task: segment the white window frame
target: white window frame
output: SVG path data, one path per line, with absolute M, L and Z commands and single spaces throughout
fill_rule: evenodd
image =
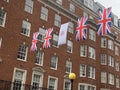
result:
M 78 83 L 78 90 L 92 90 L 96 90 L 96 86 L 91 84 L 83 83 Z M 88 87 L 93 87 L 95 89 L 88 89 Z M 84 86 L 84 89 L 83 88 L 81 89 L 80 86 Z
M 102 71 L 101 74 L 101 83 L 107 83 L 107 73 L 104 71 Z
M 49 90 L 50 78 L 55 79 L 55 85 L 54 85 L 54 89 L 52 89 L 52 90 L 57 90 L 57 86 L 58 86 L 58 78 L 57 77 L 53 77 L 53 76 L 48 76 L 48 84 L 47 84 L 47 87 Z M 51 89 L 50 90 L 51 90 Z
M 120 66 L 119 68 L 119 62 L 117 60 L 115 63 L 115 70 L 119 72 L 119 71 Z
M 89 8 L 93 10 L 93 8 L 94 4 L 92 3 L 94 3 L 93 0 L 84 0 L 84 5 L 85 5 Z
M 89 46 L 88 57 L 95 60 L 96 56 L 95 48 Z
M 96 41 L 96 32 L 92 29 L 90 27 L 89 32 L 89 39 L 95 41 Z
M 118 27 L 118 18 L 114 16 L 114 25 Z
M 57 3 L 61 5 L 62 5 L 62 0 L 56 0 L 56 4 Z
M 119 56 L 119 50 L 118 46 L 115 46 L 115 55 Z
M 71 40 L 67 40 L 67 52 L 72 53 L 73 51 L 73 42 Z
M 108 84 L 114 85 L 114 75 L 111 73 L 109 73 L 108 76 Z
M 33 10 L 33 3 L 35 3 L 31 0 L 25 0 L 25 6 L 24 10 L 29 13 L 32 14 Z
M 54 23 L 55 26 L 60 27 L 61 23 L 61 16 L 57 14 L 55 14 L 55 18 Z
M 3 0 L 8 3 L 9 3 L 9 0 Z
M 71 12 L 75 12 L 75 5 L 72 3 L 70 3 L 70 5 L 69 9 Z
M 118 78 L 116 78 L 116 88 L 120 88 L 120 79 Z
M 113 41 L 112 40 L 108 40 L 108 49 L 113 50 L 114 46 Z
M 56 70 L 57 70 L 58 58 L 58 56 L 54 55 L 51 57 L 50 68 Z M 52 64 L 56 65 L 54 66 L 56 67 L 52 67 L 51 63 Z M 53 62 L 54 61 L 56 62 Z
M 83 16 L 86 17 L 88 17 L 88 13 L 84 12 L 83 11 Z
M 66 73 L 71 73 L 72 69 L 72 62 L 70 60 L 66 60 L 66 68 L 65 66 L 66 70 L 65 69 Z M 69 71 L 68 72 L 68 70 L 69 70 Z
M 95 79 L 95 68 L 92 66 L 88 66 L 88 78 Z
M 69 23 L 68 28 L 68 32 L 72 33 L 73 34 L 74 27 L 74 23 L 70 22 Z
M 26 36 L 30 36 L 31 23 L 27 21 L 23 20 L 22 24 L 22 28 L 21 33 L 22 34 Z
M 36 57 L 35 64 L 42 66 L 43 66 L 44 53 L 42 50 L 38 50 L 36 54 Z
M 71 90 L 71 83 L 69 79 L 64 79 L 64 86 L 63 90 Z M 66 82 L 68 86 L 66 88 Z
M 38 40 L 42 42 L 44 41 L 45 34 L 46 30 L 40 27 L 39 26 L 39 31 Z
M 114 67 L 114 57 L 113 57 L 109 55 L 108 58 L 108 66 Z
M 87 55 L 87 45 L 81 45 L 80 48 L 80 56 L 82 57 L 86 57 Z
M 32 77 L 31 84 L 33 87 L 33 83 L 34 75 L 39 75 L 40 76 L 39 87 L 42 87 L 43 83 L 43 73 L 42 72 L 34 71 L 32 73 Z
M 13 75 L 12 82 L 14 82 L 15 78 L 16 71 L 20 71 L 23 72 L 22 81 L 21 89 L 19 90 L 24 90 L 25 89 L 24 85 L 26 81 L 27 70 L 20 69 L 15 67 L 14 70 Z M 12 84 L 11 89 L 12 90 L 13 90 L 13 86 L 14 87 Z
M 43 20 L 47 21 L 48 19 L 48 9 L 46 7 L 42 7 L 41 10 L 41 17 L 39 17 Z
M 25 45 L 21 45 L 23 44 L 19 45 L 18 54 L 17 60 L 24 61 L 26 61 L 27 57 L 28 47 Z M 21 50 L 22 51 L 19 51 L 21 47 L 22 47 L 24 47 L 22 46 L 26 47 L 25 52 L 23 52 L 23 48 Z M 24 57 L 20 55 L 19 56 L 19 52 L 21 54 L 25 54 L 25 56 Z M 21 58 L 18 57 L 23 57 Z M 23 58 L 25 59 L 22 59 Z
M 105 54 L 101 54 L 101 65 L 107 65 L 107 55 Z
M 1 11 L 0 15 L 2 13 L 3 14 L 4 13 L 3 17 L 0 17 L 0 23 L 1 21 L 0 25 L 1 27 L 5 27 L 6 15 L 7 13 L 2 9 L 0 9 L 0 13 Z M 2 18 L 2 22 L 1 20 Z
M 53 34 L 53 38 L 52 45 L 53 46 L 57 48 L 59 48 L 58 43 L 58 35 L 57 34 Z
M 0 37 L 0 49 L 2 45 L 2 37 Z
M 86 65 L 84 64 L 80 64 L 80 77 L 86 77 Z
M 101 40 L 101 48 L 106 48 L 107 44 L 107 39 L 102 37 Z

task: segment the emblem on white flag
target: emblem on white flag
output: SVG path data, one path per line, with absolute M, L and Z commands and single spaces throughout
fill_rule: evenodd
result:
M 58 41 L 58 45 L 66 44 L 67 32 L 68 27 L 69 23 L 66 23 L 61 25 L 59 34 Z

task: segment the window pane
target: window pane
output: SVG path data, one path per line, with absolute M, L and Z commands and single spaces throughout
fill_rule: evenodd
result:
M 27 47 L 24 45 L 20 45 L 19 48 L 18 55 L 18 59 L 25 60 L 26 58 L 27 51 Z
M 33 1 L 31 0 L 26 0 L 25 3 L 25 11 L 31 14 L 32 14 L 33 6 Z
M 23 20 L 21 33 L 27 36 L 31 35 L 30 34 L 31 23 L 30 25 L 30 23 L 24 20 Z
M 3 26 L 4 28 L 6 16 L 6 12 L 0 9 L 0 26 Z
M 44 64 L 43 63 L 44 52 L 42 51 L 38 51 L 36 54 L 36 58 L 35 63 L 40 65 Z

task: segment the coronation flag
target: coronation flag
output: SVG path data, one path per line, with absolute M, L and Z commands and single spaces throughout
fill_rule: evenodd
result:
M 110 8 L 104 9 L 99 11 L 98 24 L 98 31 L 97 32 L 99 36 L 106 34 L 112 33 L 111 32 L 111 6 Z
M 69 23 L 66 23 L 61 25 L 59 34 L 58 41 L 58 45 L 66 44 L 67 32 L 68 27 Z
M 39 32 L 34 32 L 36 33 L 33 33 L 32 45 L 30 49 L 32 51 L 36 51 L 37 50 L 37 46 L 36 45 L 38 41 L 38 38 Z
M 53 28 L 48 28 L 50 29 L 46 30 L 44 39 L 43 48 L 50 48 L 51 43 L 50 42 L 52 38 L 52 34 Z
M 82 18 L 78 18 L 78 20 L 76 30 L 76 39 L 77 41 L 84 40 L 87 38 L 87 23 L 88 17 L 80 17 Z

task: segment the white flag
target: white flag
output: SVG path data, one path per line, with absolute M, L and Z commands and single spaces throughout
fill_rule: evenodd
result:
M 66 44 L 67 32 L 68 27 L 69 23 L 66 23 L 61 25 L 59 34 L 58 41 L 58 45 Z

